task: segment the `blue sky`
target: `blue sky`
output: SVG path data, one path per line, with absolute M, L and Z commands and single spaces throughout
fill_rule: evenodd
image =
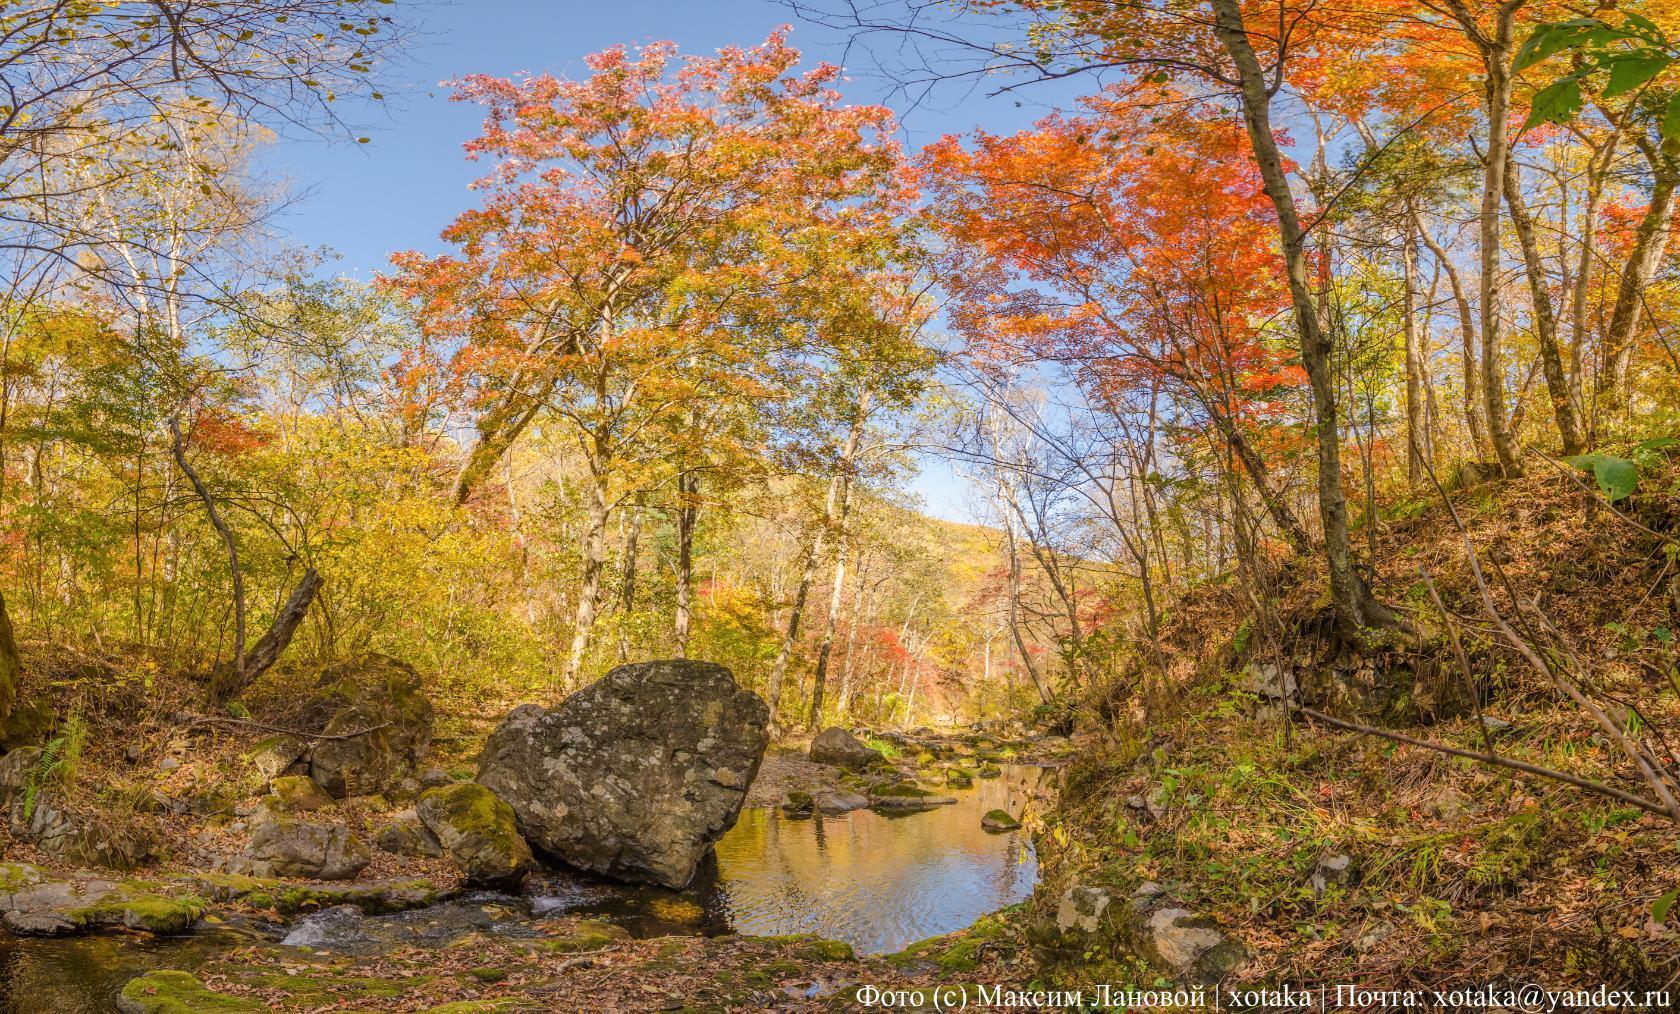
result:
M 382 85 L 387 104 L 346 110 L 369 144 L 286 138 L 261 155 L 269 173 L 289 183 L 299 198 L 278 225 L 299 246 L 331 248 L 342 258 L 331 269 L 363 279 L 384 268 L 390 252 L 407 249 L 441 251 L 438 233 L 454 215 L 473 204 L 466 185 L 483 169 L 463 160 L 461 145 L 475 135 L 483 117 L 477 106 L 450 102 L 445 80 L 473 72 L 512 76 L 527 72 L 583 76 L 583 56 L 612 45 L 674 39 L 685 52 L 709 52 L 723 45 L 758 43 L 778 25 L 794 22 L 792 40 L 810 61 L 842 62 L 844 38 L 815 26 L 795 22 L 789 10 L 774 0 L 611 0 L 582 3 L 563 0 L 433 0 L 420 15 L 420 37 L 407 58 Z M 904 112 L 906 144 L 916 147 L 943 134 L 981 127 L 997 133 L 1022 128 L 1076 94 L 1074 86 L 1036 86 L 995 98 L 973 88 L 951 88 L 922 107 Z M 929 460 L 916 486 L 932 514 L 968 520 L 966 485 L 939 462 Z M 845 91 L 854 101 L 894 101 L 887 83 L 873 73 L 865 56 L 854 54 Z

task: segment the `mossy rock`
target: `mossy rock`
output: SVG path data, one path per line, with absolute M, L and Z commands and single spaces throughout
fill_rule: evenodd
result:
M 974 773 L 964 768 L 951 768 L 946 771 L 946 786 L 961 789 L 972 787 L 975 777 Z
M 38 884 L 47 879 L 47 875 L 33 865 L 6 862 L 0 864 L 0 893 L 10 894 Z
M 555 953 L 570 953 L 598 950 L 618 941 L 629 939 L 630 934 L 621 927 L 597 920 L 584 920 L 575 924 L 568 934 L 543 941 L 542 949 Z
M 178 935 L 188 932 L 204 915 L 208 907 L 206 901 L 196 894 L 172 895 L 158 892 L 157 885 L 135 882 L 118 888 L 88 905 L 67 913 L 73 921 L 88 927 L 120 927 L 161 935 Z
M 996 779 L 1001 777 L 1002 773 L 1001 768 L 995 764 L 987 763 L 981 765 L 977 771 L 977 777 L 984 779 Z
M 259 741 L 244 754 L 244 759 L 264 781 L 271 781 L 279 777 L 283 772 L 307 753 L 308 745 L 299 738 L 285 734 L 268 737 Z
M 41 698 L 18 704 L 0 724 L 0 747 L 7 751 L 27 746 L 38 746 L 46 741 L 56 725 L 56 716 L 50 704 Z
M 918 767 L 927 767 L 936 763 L 938 759 L 934 753 L 925 750 L 917 755 L 915 762 Z
M 516 880 L 537 867 L 531 848 L 519 833 L 512 808 L 488 789 L 474 782 L 464 782 L 428 790 L 422 794 L 416 806 L 418 817 L 438 839 L 444 850 L 462 869 L 470 882 L 495 883 Z
M 273 810 L 286 813 L 312 812 L 334 806 L 334 799 L 310 777 L 292 775 L 275 777 L 271 783 L 270 794 L 263 802 Z
M 1022 826 L 1020 821 L 1003 809 L 992 809 L 983 816 L 981 822 L 982 829 L 991 833 L 1002 833 L 1017 830 Z
M 310 720 L 321 723 L 325 734 L 348 737 L 322 740 L 311 753 L 311 774 L 329 793 L 338 798 L 381 792 L 396 785 L 404 773 L 420 763 L 431 743 L 433 707 L 424 694 L 421 679 L 412 667 L 387 655 L 369 654 L 332 666 L 323 673 L 316 695 L 307 706 Z
M 814 799 L 810 793 L 796 790 L 787 793 L 781 805 L 781 809 L 790 816 L 801 817 L 810 817 L 814 807 Z
M 934 808 L 955 803 L 954 797 L 939 795 L 912 782 L 902 781 L 878 786 L 870 793 L 871 807 L 879 811 L 894 811 L 907 812 Z
M 164 970 L 151 972 L 130 980 L 123 988 L 118 999 L 117 1008 L 123 1014 L 208 1014 L 244 1012 L 259 1014 L 268 1010 L 267 1005 L 211 991 L 195 977 L 185 972 Z

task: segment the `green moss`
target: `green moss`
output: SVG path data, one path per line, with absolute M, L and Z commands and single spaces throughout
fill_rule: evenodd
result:
M 507 978 L 509 974 L 505 970 L 493 967 L 480 967 L 468 970 L 468 974 L 478 982 L 486 984 L 500 982 Z
M 789 813 L 810 813 L 814 805 L 813 798 L 810 793 L 799 791 L 789 791 L 780 808 Z
M 622 928 L 608 923 L 592 920 L 586 920 L 575 924 L 570 933 L 544 941 L 543 948 L 554 953 L 570 953 L 597 950 L 629 937 L 629 933 Z
M 980 766 L 977 773 L 979 778 L 988 779 L 995 779 L 1001 777 L 1001 769 L 995 764 L 987 763 Z
M 89 905 L 70 911 L 67 915 L 75 923 L 94 927 L 122 927 L 157 934 L 179 934 L 187 932 L 205 913 L 208 903 L 196 894 L 172 895 L 157 892 L 158 885 L 144 882 L 129 882 Z
M 127 1007 L 142 1014 L 212 1014 L 216 1012 L 264 1012 L 267 1006 L 211 991 L 192 975 L 178 971 L 155 971 L 130 980 L 121 991 L 121 997 Z
M 27 864 L 17 863 L 0 863 L 0 893 L 13 893 L 41 882 L 46 878 L 40 870 Z
M 898 782 L 875 788 L 873 795 L 892 798 L 926 798 L 935 795 L 932 791 L 924 789 L 913 782 Z
M 457 1001 L 428 1009 L 424 1014 L 493 1014 L 497 1012 L 515 1009 L 519 1002 L 518 998 L 509 997 L 492 1000 Z
M 271 795 L 264 801 L 273 809 L 289 813 L 305 812 L 328 808 L 334 805 L 333 798 L 312 779 L 304 776 L 279 776 L 271 782 Z
M 1003 809 L 992 809 L 983 816 L 981 825 L 984 830 L 995 832 L 1014 830 L 1021 828 L 1020 821 Z
M 263 973 L 247 978 L 247 982 L 262 988 L 282 993 L 290 1001 L 300 1004 L 314 1006 L 358 1000 L 390 999 L 402 996 L 434 980 L 427 976 L 380 978 L 345 976 L 330 974 L 313 975 L 274 973 Z
M 496 849 L 508 855 L 529 854 L 529 847 L 518 834 L 513 809 L 488 789 L 474 782 L 460 782 L 451 785 L 428 790 L 420 795 L 418 805 L 424 814 L 443 821 L 465 838 L 469 837 L 491 843 Z
M 855 954 L 851 945 L 842 941 L 828 940 L 814 940 L 806 948 L 806 952 L 811 960 L 820 961 L 855 961 Z

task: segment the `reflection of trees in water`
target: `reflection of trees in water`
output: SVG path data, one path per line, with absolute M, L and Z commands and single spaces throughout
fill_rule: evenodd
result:
M 850 941 L 861 950 L 895 949 L 915 939 L 961 928 L 987 912 L 1025 898 L 1037 876 L 1030 840 L 1023 834 L 991 835 L 980 828 L 980 818 L 987 810 L 1000 807 L 1018 815 L 1030 801 L 1040 775 L 1038 768 L 1008 768 L 1003 779 L 979 781 L 973 790 L 956 792 L 958 804 L 912 815 L 889 818 L 866 810 L 839 817 L 792 820 L 773 810 L 749 811 L 717 847 L 721 885 L 735 929 L 760 933 L 814 931 Z

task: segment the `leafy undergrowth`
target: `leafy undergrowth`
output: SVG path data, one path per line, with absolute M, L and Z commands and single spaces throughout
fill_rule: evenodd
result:
M 1052 920 L 1061 889 L 1075 883 L 1102 886 L 1123 897 L 1144 880 L 1160 883 L 1244 943 L 1255 957 L 1241 977 L 1250 981 L 1416 987 L 1500 979 L 1664 988 L 1680 969 L 1680 913 L 1669 915 L 1680 886 L 1680 837 L 1671 821 L 1575 787 L 1402 743 L 1291 719 L 1247 689 L 1238 671 L 1250 660 L 1324 657 L 1287 634 L 1268 643 L 1231 582 L 1205 587 L 1179 604 L 1165 631 L 1166 668 L 1101 695 L 1100 744 L 1067 772 L 1062 803 L 1038 837 L 1047 884 L 1034 901 L 1038 921 Z M 1561 472 L 1539 465 L 1527 480 L 1486 484 L 1453 495 L 1502 613 L 1607 702 L 1628 734 L 1646 738 L 1665 761 L 1680 721 L 1673 631 L 1680 629 L 1680 588 L 1671 533 L 1680 527 L 1680 471 L 1669 465 L 1646 476 L 1618 519 Z M 1438 502 L 1413 506 L 1378 533 L 1379 595 L 1402 608 L 1421 636 L 1380 663 L 1464 681 L 1422 575 L 1434 580 L 1463 642 L 1496 753 L 1639 793 L 1648 792 L 1605 733 L 1501 640 L 1482 603 L 1457 530 Z M 1094 982 L 1091 975 L 1146 984 L 1159 975 L 1116 948 L 1051 956 L 1051 977 Z M 1484 750 L 1484 726 L 1466 703 L 1455 714 L 1425 713 L 1407 734 L 1472 751 Z M 1310 616 L 1323 606 L 1297 564 L 1272 604 L 1279 615 Z M 1349 856 L 1348 875 L 1313 878 L 1321 859 Z M 1209 639 L 1205 631 L 1238 631 L 1234 638 Z

